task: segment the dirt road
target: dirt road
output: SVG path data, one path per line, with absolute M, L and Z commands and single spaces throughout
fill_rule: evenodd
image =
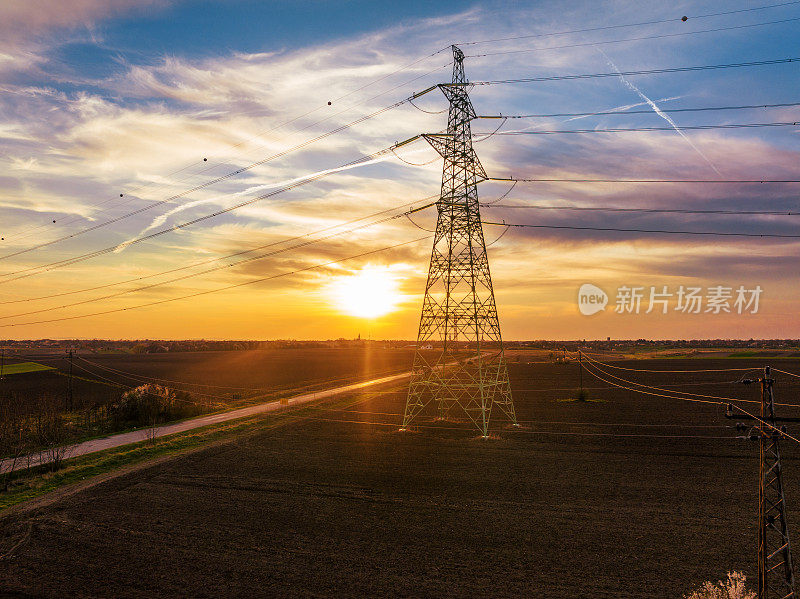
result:
M 410 372 L 399 374 L 299 395 L 288 398 L 288 405 L 276 400 L 222 413 L 199 417 L 157 427 L 154 433 L 154 437 L 161 437 L 206 426 L 284 409 L 289 409 L 294 406 L 377 385 L 398 381 L 410 377 Z M 143 428 L 134 431 L 111 435 L 107 437 L 89 440 L 69 447 L 66 456 L 75 457 L 143 441 L 148 438 L 148 429 Z M 20 458 L 13 466 L 13 470 L 49 463 L 50 459 L 47 453 L 37 453 L 27 458 Z M 0 471 L 4 471 L 12 467 L 11 460 L 0 460 Z

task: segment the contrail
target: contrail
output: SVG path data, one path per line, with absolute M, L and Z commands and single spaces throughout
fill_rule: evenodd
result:
M 262 185 L 254 186 L 241 191 L 225 195 L 232 199 L 270 189 L 283 187 L 314 178 L 378 163 L 391 159 L 394 155 L 384 155 L 367 161 L 319 171 L 299 177 Z M 197 206 L 218 202 L 220 198 L 209 198 L 185 203 L 170 210 L 158 216 L 133 239 L 139 238 L 146 233 L 164 224 L 170 216 Z M 131 239 L 121 243 L 114 249 L 114 253 L 119 253 L 131 244 Z M 416 153 L 422 150 L 416 150 L 408 153 Z
M 601 48 L 597 48 L 604 56 L 610 65 L 617 73 L 622 81 L 629 89 L 633 91 L 653 109 L 655 113 L 670 124 L 678 134 L 684 138 L 696 152 L 700 156 L 704 159 L 718 175 L 723 176 L 719 170 L 677 125 L 670 116 L 664 113 L 655 102 L 647 96 L 637 87 L 626 79 L 616 65 L 606 53 Z
M 605 109 L 601 112 L 606 112 L 625 113 L 626 111 L 637 107 L 650 105 L 645 101 L 613 107 L 609 109 Z M 547 123 L 536 123 L 534 124 L 520 129 L 510 130 L 504 130 L 505 133 L 518 133 L 543 128 Z M 588 114 L 558 120 L 558 122 L 568 122 L 581 119 L 589 118 L 596 115 Z M 669 96 L 671 97 L 660 98 L 658 102 L 670 101 L 682 98 L 684 96 Z
M 604 110 L 601 112 L 606 112 L 623 113 L 633 108 L 648 105 L 647 102 L 641 102 L 619 106 Z M 672 96 L 658 99 L 657 102 L 665 102 L 680 99 L 684 96 Z M 581 119 L 589 118 L 596 115 L 583 115 L 579 116 L 575 116 L 565 120 L 564 122 L 568 122 Z

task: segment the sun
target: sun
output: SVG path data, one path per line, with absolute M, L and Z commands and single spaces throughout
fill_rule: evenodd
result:
M 396 275 L 387 267 L 373 266 L 369 265 L 351 275 L 339 276 L 329 285 L 329 293 L 338 308 L 343 312 L 352 316 L 370 319 L 383 316 L 396 310 L 398 305 L 402 300 Z

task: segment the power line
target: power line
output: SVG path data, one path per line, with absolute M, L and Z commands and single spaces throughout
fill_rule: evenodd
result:
M 399 102 L 337 128 L 322 135 L 292 147 L 286 150 L 262 160 L 207 182 L 166 199 L 149 205 L 137 210 L 113 219 L 94 225 L 76 233 L 33 246 L 29 248 L 0 257 L 0 259 L 4 259 L 69 239 L 74 237 L 120 221 L 121 220 L 174 200 L 193 192 L 214 184 L 264 163 L 306 146 L 328 136 L 346 129 L 406 102 L 413 103 L 414 99 L 429 92 L 433 88 L 430 88 Z M 444 48 L 435 52 L 409 64 L 385 76 L 354 90 L 338 98 L 338 100 L 396 73 L 425 59 L 434 56 L 448 48 Z M 311 111 L 265 131 L 268 132 L 286 125 L 318 109 Z M 772 63 L 781 61 L 762 61 L 762 63 L 743 63 L 740 65 L 726 65 L 729 66 L 741 66 Z M 336 115 L 332 115 L 305 127 L 301 131 L 309 128 L 331 118 Z M 393 88 L 389 91 L 420 78 L 420 76 Z M 591 76 L 611 76 L 616 74 L 599 74 Z M 559 78 L 586 77 L 584 76 L 563 76 Z M 373 99 L 389 92 L 384 92 L 369 99 Z M 214 167 L 210 167 L 201 172 L 205 172 Z M 347 109 L 353 108 L 359 104 L 355 104 Z M 687 69 L 699 68 L 697 67 L 688 67 Z M 632 73 L 623 73 L 623 75 L 634 74 Z M 723 68 L 719 64 L 716 68 Z M 798 59 L 785 59 L 789 61 Z M 235 146 L 240 145 L 245 142 L 241 142 Z M 179 172 L 187 167 L 174 172 Z M 337 115 L 342 113 L 345 111 L 340 111 Z M 712 66 L 707 68 L 715 68 L 712 64 Z M 424 76 L 431 73 L 426 73 Z
M 79 364 L 74 364 L 74 367 L 79 369 L 84 372 L 96 378 L 101 379 L 101 381 L 92 381 L 95 382 L 103 382 L 100 384 L 105 384 L 111 386 L 124 388 L 128 386 L 98 374 L 94 373 L 83 367 Z
M 594 365 L 600 365 L 613 369 L 637 372 L 675 374 L 673 373 L 690 374 L 704 372 L 750 372 L 758 369 L 750 368 L 712 369 L 688 370 L 667 370 L 637 369 L 618 366 L 602 362 L 592 358 L 591 355 L 596 355 L 581 350 L 580 353 L 585 357 Z M 619 380 L 642 386 L 644 385 L 625 380 L 603 371 L 597 368 L 602 372 Z M 800 407 L 800 404 L 780 403 L 779 405 L 787 407 Z M 675 392 L 659 387 L 654 387 L 647 385 L 648 388 L 666 391 Z M 727 381 L 719 384 L 730 384 L 739 383 L 740 379 L 736 381 Z M 760 403 L 752 400 L 734 400 L 752 403 Z M 677 393 L 695 395 L 687 392 L 677 391 Z M 664 385 L 668 388 L 676 385 Z M 704 398 L 710 396 L 700 396 Z M 703 383 L 694 383 L 698 385 Z
M 594 231 L 638 233 L 659 234 L 670 234 L 704 236 L 747 237 L 764 238 L 786 238 L 795 239 L 800 238 L 800 235 L 790 234 L 748 233 L 718 232 L 696 231 L 688 231 L 653 229 L 620 228 L 608 227 L 595 227 L 579 226 L 557 225 L 538 225 L 500 222 L 482 221 L 484 225 L 500 226 L 524 228 L 577 230 Z
M 686 126 L 682 125 L 678 128 L 671 126 L 620 128 L 586 129 L 562 130 L 538 130 L 495 132 L 488 135 L 516 136 L 521 135 L 543 135 L 566 134 L 607 133 L 642 132 L 659 132 L 663 131 L 676 132 L 677 129 L 684 130 L 704 130 L 727 129 L 755 128 L 797 126 L 799 122 L 775 122 L 769 123 L 725 124 Z M 486 135 L 486 133 L 475 133 L 478 135 Z
M 699 71 L 762 66 L 791 63 L 800 61 L 798 57 L 789 58 L 746 62 L 680 67 L 676 67 L 619 72 L 610 72 L 570 75 L 557 75 L 499 80 L 473 81 L 463 84 L 440 84 L 440 87 L 448 87 L 462 85 L 487 86 L 491 85 L 524 83 L 587 79 L 617 77 Z
M 633 391 L 648 395 L 671 399 L 701 403 L 724 405 L 728 402 L 732 401 L 752 403 L 762 403 L 754 400 L 747 400 L 737 399 L 718 401 L 707 400 L 665 395 L 650 391 L 628 387 L 603 378 L 587 367 L 586 370 L 596 378 L 608 384 L 631 391 Z M 737 410 L 775 431 L 800 444 L 800 440 L 760 418 L 738 406 L 735 406 Z M 625 380 L 605 372 L 592 363 L 592 367 L 606 375 L 628 383 L 648 388 L 659 389 L 657 388 Z
M 624 183 L 645 184 L 656 183 L 660 184 L 675 183 L 706 184 L 754 184 L 777 183 L 800 183 L 800 179 L 639 179 L 585 178 L 544 178 L 488 177 L 484 180 L 494 181 L 517 182 L 553 182 L 576 183 Z
M 50 294 L 34 297 L 12 300 L 0 301 L 0 305 L 36 301 L 88 292 L 140 281 L 177 272 L 246 254 L 278 245 L 301 239 L 350 225 L 367 219 L 372 218 L 410 206 L 421 201 L 425 202 L 439 196 L 437 195 L 410 202 L 348 221 L 327 227 L 308 233 L 287 238 L 252 248 L 174 268 L 163 271 L 116 282 L 69 291 Z
M 230 387 L 215 385 L 205 385 L 194 383 L 188 383 L 180 381 L 151 377 L 123 371 L 89 361 L 81 356 L 75 356 L 84 362 L 94 367 L 136 381 L 142 382 L 171 383 L 186 386 L 192 386 L 210 387 L 222 389 L 226 389 L 258 391 L 262 389 L 254 388 Z M 190 392 L 200 395 L 207 395 L 194 391 Z M 207 396 L 221 399 L 220 397 L 212 395 Z
M 628 367 L 617 366 L 602 362 L 590 357 L 596 355 L 606 356 L 609 354 L 602 354 L 594 352 L 586 352 L 584 349 L 579 351 L 593 361 L 608 367 L 617 369 L 640 372 L 661 373 L 684 373 L 691 374 L 703 372 L 746 372 L 756 370 L 752 368 L 738 368 L 716 369 L 703 369 L 681 370 L 665 370 L 626 368 Z
M 679 373 L 712 372 L 745 371 L 751 371 L 758 370 L 753 368 L 745 369 L 719 369 L 697 370 L 658 370 L 636 369 L 626 368 L 604 363 L 592 358 L 581 350 L 584 357 L 599 371 L 606 375 L 627 383 L 661 391 L 704 398 L 710 398 L 717 399 L 721 401 L 736 401 L 748 403 L 760 403 L 759 401 L 751 400 L 728 398 L 698 394 L 682 391 L 676 391 L 635 382 L 624 379 L 603 370 L 597 365 L 601 365 L 605 367 L 630 371 L 653 373 Z M 778 405 L 789 407 L 800 407 L 800 404 L 783 403 Z M 739 379 L 735 381 L 728 381 L 723 384 L 735 384 L 741 382 Z M 665 385 L 668 387 L 673 385 Z
M 782 19 L 743 25 L 722 27 L 684 32 L 664 34 L 658 34 L 636 37 L 612 40 L 605 40 L 535 48 L 502 51 L 468 55 L 467 58 L 477 58 L 504 55 L 509 55 L 533 52 L 605 45 L 637 41 L 641 41 L 657 39 L 664 39 L 697 34 L 710 33 L 738 30 L 756 27 L 772 25 L 798 21 L 800 17 Z
M 420 79 L 448 65 L 444 65 L 413 78 L 350 106 L 331 115 L 327 116 L 301 128 L 298 132 L 304 131 L 342 114 L 352 109 Z M 334 102 L 345 98 L 406 69 L 426 59 L 434 56 L 450 48 L 448 46 L 405 65 L 396 70 L 340 96 L 333 99 Z M 249 141 L 256 139 L 267 133 L 279 129 L 321 109 L 320 106 L 265 130 L 245 140 L 230 146 L 232 148 L 238 147 Z M 12 239 L 21 236 L 27 236 L 27 233 L 47 227 L 50 223 L 43 224 L 12 234 Z M 127 191 L 128 195 L 150 187 L 155 183 L 152 182 Z M 191 167 L 193 163 L 167 174 L 166 177 L 179 173 Z M 201 175 L 217 167 L 219 165 L 211 165 L 195 174 Z M 116 200 L 116 198 L 112 198 L 95 205 L 100 206 Z M 66 224 L 77 222 L 80 218 L 70 219 Z M 161 185 L 155 189 L 165 189 L 168 185 Z M 117 204 L 122 205 L 128 204 L 130 200 Z M 409 103 L 413 104 L 413 99 L 408 99 Z M 186 177 L 177 182 L 185 181 Z
M 134 201 L 136 198 L 135 194 L 156 184 L 156 182 L 149 182 L 131 190 L 126 190 L 128 199 L 124 201 L 119 202 L 117 197 L 110 198 L 92 205 L 91 208 L 97 208 L 116 201 L 115 208 L 127 205 Z M 45 223 L 33 226 L 7 234 L 2 239 L 3 241 L 21 239 L 26 238 L 37 232 L 56 224 L 56 219 Z M 82 216 L 66 217 L 66 220 L 59 218 L 57 224 L 64 225 L 69 225 L 84 219 Z M 210 167 L 180 179 L 175 183 L 181 183 L 194 175 L 199 175 L 215 167 Z M 193 165 L 188 165 L 166 174 L 164 177 L 169 177 L 173 175 L 185 171 Z M 166 183 L 156 186 L 155 191 L 167 188 Z M 104 209 L 96 214 L 102 214 L 110 210 L 111 207 Z M 118 196 L 123 198 L 123 193 Z
M 289 388 L 272 386 L 268 387 L 243 387 L 207 384 L 174 380 L 142 375 L 129 372 L 113 368 L 93 362 L 81 356 L 76 356 L 81 360 L 97 368 L 133 379 L 137 379 L 159 383 L 164 383 L 181 385 L 189 387 L 200 387 L 246 391 L 294 391 L 303 392 L 310 386 L 322 383 L 333 383 L 355 379 L 358 375 L 347 376 L 343 377 L 319 379 L 312 379 L 307 381 L 303 381 L 303 386 L 298 388 L 296 387 Z M 370 377 L 377 378 L 398 374 L 406 371 L 406 369 L 399 370 L 395 369 L 381 371 L 369 374 Z M 191 393 L 197 393 L 194 391 L 188 391 Z
M 101 379 L 109 384 L 119 387 L 130 387 L 129 384 L 119 382 L 92 371 L 76 363 L 75 367 L 92 376 Z M 226 401 L 228 398 L 201 392 L 193 391 L 188 391 L 184 389 L 174 388 L 174 390 L 202 397 L 214 399 L 222 401 Z M 135 382 L 137 385 L 143 382 L 149 383 L 150 379 L 146 377 L 131 376 L 125 377 Z M 207 403 L 199 402 L 181 398 L 173 398 L 176 400 L 195 405 L 208 405 Z
M 124 215 L 105 223 L 100 223 L 72 235 L 62 237 L 47 243 L 37 245 L 22 251 L 23 252 L 29 251 L 68 239 L 75 236 L 80 235 L 85 233 L 118 221 L 141 212 L 178 198 L 197 190 L 220 181 L 228 177 L 239 173 L 243 171 L 240 169 L 223 177 L 215 179 L 200 186 L 193 188 L 182 193 L 178 194 L 160 202 L 157 202 L 131 213 Z M 386 78 L 420 62 L 425 59 L 436 55 L 449 48 L 447 47 L 425 56 L 410 63 L 380 78 L 343 95 L 338 97 L 337 100 L 348 96 Z M 320 109 L 317 108 L 267 130 L 259 134 L 259 136 L 264 133 L 277 129 L 284 126 Z M 333 131 L 323 135 L 323 137 L 334 133 L 349 127 L 375 115 L 375 112 L 371 115 L 368 115 L 334 130 Z M 314 138 L 314 139 L 289 149 L 289 150 L 268 158 L 265 160 L 271 160 L 290 151 L 303 147 L 310 142 L 316 141 L 321 138 Z M 333 115 L 329 116 L 303 128 L 301 131 L 309 128 L 312 126 L 328 120 L 334 116 L 341 114 L 346 111 L 341 111 Z M 371 100 L 401 86 L 420 78 L 420 76 L 393 88 L 375 96 Z M 412 96 L 404 101 L 407 101 L 413 104 L 413 99 L 427 92 L 421 92 L 420 94 Z M 0 259 L 10 257 L 14 255 L 18 255 L 19 252 L 0 257 Z M 173 172 L 175 173 L 180 172 L 192 165 L 187 165 L 187 166 Z M 200 172 L 203 173 L 215 167 L 210 167 Z M 236 147 L 246 142 L 241 142 L 231 147 Z M 251 165 L 242 170 L 246 170 L 254 166 L 255 165 Z M 346 110 L 348 110 L 362 103 L 351 106 Z M 148 186 L 147 185 L 143 186 L 140 186 L 139 190 Z M 260 161 L 254 164 L 261 164 L 265 161 Z M 387 109 L 394 107 L 394 105 L 386 108 Z M 40 226 L 35 228 L 37 229 L 43 227 Z M 104 204 L 112 200 L 107 200 Z M 429 74 L 431 73 L 429 72 L 422 76 Z M 74 219 L 71 223 L 78 219 Z M 728 14 L 726 13 L 718 13 L 721 14 Z M 258 136 L 254 136 L 252 139 Z
M 432 86 L 407 98 L 373 112 L 369 114 L 296 145 L 271 155 L 265 158 L 195 186 L 182 192 L 119 216 L 85 228 L 77 232 L 48 241 L 40 243 L 30 247 L 0 256 L 0 261 L 39 249 L 91 232 L 171 202 L 197 191 L 201 190 L 253 169 L 254 168 L 308 146 L 321 140 L 375 117 L 432 91 L 437 86 Z
M 517 119 L 540 118 L 577 117 L 604 116 L 616 116 L 642 114 L 655 114 L 651 108 L 644 110 L 614 110 L 587 112 L 569 113 L 533 114 L 513 115 L 479 115 L 474 118 L 478 119 Z M 789 103 L 726 106 L 685 108 L 676 108 L 672 109 L 660 108 L 660 112 L 667 113 L 677 113 L 755 109 L 765 109 L 791 107 L 800 106 L 800 102 L 793 102 Z
M 742 401 L 748 403 L 761 403 L 754 400 L 746 400 L 735 398 L 692 393 L 687 391 L 674 390 L 627 380 L 605 371 L 600 367 L 601 363 L 587 356 L 587 364 L 590 364 L 600 372 L 615 379 L 625 383 L 642 387 L 653 390 L 658 391 L 705 399 L 709 399 L 718 400 L 714 403 L 721 403 L 735 401 Z M 731 381 L 730 384 L 733 384 L 737 381 Z
M 11 318 L 15 318 L 92 303 L 150 289 L 200 276 L 228 268 L 241 266 L 243 264 L 302 248 L 342 235 L 395 220 L 403 216 L 410 218 L 410 210 L 406 212 L 386 217 L 347 229 L 340 230 L 323 237 L 312 239 L 293 245 L 277 249 L 273 251 L 244 259 L 233 263 L 226 263 L 197 272 L 169 279 L 155 283 L 102 296 L 56 306 L 29 311 L 21 313 L 0 316 L 0 320 Z M 236 254 L 250 253 L 255 250 L 247 250 Z
M 170 298 L 145 303 L 141 304 L 80 315 L 19 323 L 2 324 L 0 327 L 7 327 L 56 322 L 72 320 L 142 308 L 201 296 L 241 287 L 321 268 L 346 261 L 412 244 L 430 238 L 428 236 L 361 253 L 343 258 L 286 272 L 213 289 L 207 290 Z
M 542 388 L 544 387 L 514 387 L 512 392 L 543 393 L 555 391 L 574 391 L 576 387 Z M 733 381 L 714 381 L 712 382 L 663 384 L 664 387 L 687 387 L 732 385 Z M 613 387 L 583 387 L 587 390 L 608 390 Z M 800 408 L 800 404 L 779 404 L 786 406 L 796 407 Z M 374 393 L 395 394 L 394 390 L 389 392 L 376 392 Z M 518 383 L 520 379 L 515 378 Z M 751 371 L 757 369 L 747 369 Z M 540 362 L 544 364 L 548 362 Z M 675 391 L 680 392 L 680 390 Z
M 759 211 L 737 210 L 710 210 L 688 209 L 663 209 L 641 208 L 601 207 L 593 207 L 553 205 L 526 205 L 482 203 L 480 207 L 493 208 L 552 210 L 610 212 L 637 213 L 695 214 L 714 215 L 753 215 L 776 216 L 800 216 L 800 211 Z
M 687 428 L 700 429 L 735 428 L 731 425 L 700 425 L 680 423 L 656 423 L 652 424 L 636 423 L 594 422 L 571 421 L 529 420 L 518 420 L 519 424 L 542 425 L 556 425 L 579 426 L 604 427 L 649 428 Z M 333 412 L 340 412 L 358 414 L 385 416 L 403 416 L 403 413 L 387 412 L 381 412 L 358 410 L 353 410 L 346 408 L 319 408 L 318 411 Z M 386 392 L 375 391 L 370 394 L 392 393 L 398 395 L 398 391 Z M 600 389 L 616 389 L 617 387 L 603 387 Z
M 681 22 L 684 20 L 679 17 L 672 17 L 674 18 L 653 20 L 634 23 L 622 24 L 579 29 L 556 32 L 514 36 L 457 43 L 460 46 L 474 45 L 488 43 L 494 43 L 502 41 L 514 41 L 524 39 L 547 37 L 579 33 L 583 33 L 649 25 L 677 22 Z M 768 9 L 793 5 L 800 4 L 800 0 L 773 4 L 750 8 L 689 16 L 688 19 L 700 19 Z
M 530 430 L 515 428 L 512 433 L 517 434 L 550 435 L 561 436 L 607 437 L 634 438 L 645 438 L 684 439 L 688 438 L 699 439 L 732 440 L 738 437 L 703 435 L 679 435 L 636 433 L 609 433 L 572 431 Z M 306 416 L 305 420 L 354 424 L 363 424 L 377 426 L 397 427 L 397 424 L 364 420 L 349 420 L 333 418 L 325 418 Z M 408 429 L 422 429 L 445 430 L 463 431 L 463 428 L 420 424 L 415 424 L 408 425 Z
M 173 390 L 188 394 L 188 395 L 200 397 L 205 399 L 198 401 L 173 396 L 172 399 L 174 401 L 207 408 L 216 406 L 208 401 L 209 399 L 218 401 L 223 404 L 229 401 L 229 398 L 202 392 L 193 391 L 172 387 Z M 109 385 L 123 388 L 132 389 L 130 383 L 121 383 L 112 379 L 92 371 L 76 363 L 75 367 L 90 375 L 96 379 L 100 379 Z M 144 382 L 151 385 L 146 377 L 126 377 L 138 384 Z M 246 399 L 257 399 L 257 395 Z M 96 380 L 92 382 L 101 382 Z
M 332 169 L 328 169 L 303 178 L 295 179 L 294 182 L 272 191 L 231 206 L 152 233 L 135 238 L 119 244 L 77 256 L 50 263 L 22 269 L 6 273 L 2 276 L 11 277 L 1 281 L 1 284 L 38 274 L 87 260 L 135 244 L 156 238 L 160 236 L 236 210 L 240 208 L 318 180 L 347 168 L 368 162 L 391 151 L 391 148 L 387 148 Z
M 790 372 L 772 368 L 773 371 L 788 375 L 793 377 L 800 378 L 800 375 L 796 374 Z M 775 404 L 778 405 L 782 405 L 780 404 Z

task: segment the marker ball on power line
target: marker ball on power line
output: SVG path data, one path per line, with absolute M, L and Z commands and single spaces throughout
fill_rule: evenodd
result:
M 684 22 L 685 22 L 689 19 L 688 18 L 687 16 L 683 16 L 681 20 Z

